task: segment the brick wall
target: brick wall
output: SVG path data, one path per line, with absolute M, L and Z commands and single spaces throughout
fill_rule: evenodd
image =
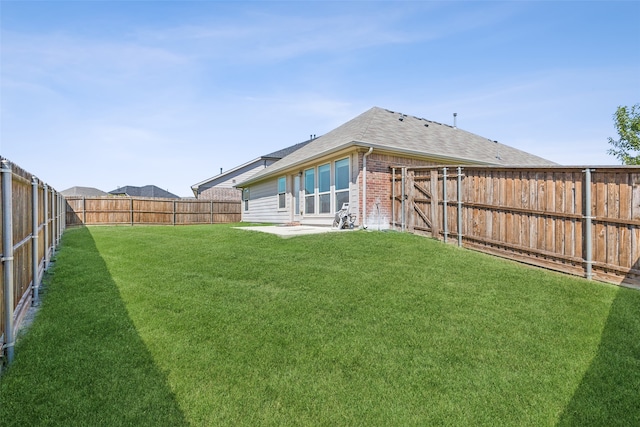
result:
M 220 188 L 214 187 L 205 190 L 199 194 L 197 198 L 200 200 L 229 201 L 241 201 L 242 194 L 241 190 L 234 188 Z
M 391 188 L 391 171 L 390 167 L 401 166 L 412 167 L 437 165 L 438 163 L 430 161 L 401 157 L 401 156 L 376 153 L 375 151 L 367 157 L 367 182 L 366 219 L 365 223 L 370 226 L 378 225 L 382 228 L 388 228 L 391 221 L 392 213 Z M 363 159 L 364 153 L 359 153 L 358 156 L 358 186 L 361 195 L 363 186 L 362 173 Z M 362 207 L 361 203 L 358 210 L 359 214 L 358 223 L 362 224 Z

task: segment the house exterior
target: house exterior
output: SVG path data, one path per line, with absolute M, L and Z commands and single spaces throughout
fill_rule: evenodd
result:
M 179 199 L 180 197 L 174 194 L 160 188 L 154 185 L 147 185 L 142 187 L 128 186 L 120 187 L 116 189 L 109 192 L 109 194 L 117 196 L 141 197 L 150 198 L 164 198 Z
M 286 156 L 303 147 L 310 142 L 312 138 L 308 140 L 257 158 L 227 171 L 223 172 L 219 174 L 191 186 L 194 196 L 198 199 L 223 201 L 241 201 L 241 191 L 235 187 L 238 183 L 242 182 Z
M 391 216 L 391 167 L 446 165 L 556 165 L 553 162 L 451 126 L 376 107 L 367 111 L 258 172 L 235 186 L 242 189 L 242 221 L 249 222 L 293 223 L 331 226 L 336 212 L 347 202 L 350 212 L 356 216 L 356 225 L 365 226 L 375 216 L 379 228 L 388 228 Z
M 64 197 L 76 196 L 77 197 L 97 197 L 108 196 L 109 194 L 103 191 L 93 187 L 74 186 L 60 192 Z

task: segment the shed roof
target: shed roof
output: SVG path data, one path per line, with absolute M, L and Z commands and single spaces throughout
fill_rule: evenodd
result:
M 271 175 L 314 159 L 351 146 L 371 147 L 410 155 L 429 157 L 453 164 L 460 163 L 473 164 L 534 166 L 555 165 L 555 163 L 540 157 L 460 129 L 455 127 L 377 107 L 374 107 L 324 135 L 313 140 L 303 147 L 263 170 L 238 186 L 261 180 Z

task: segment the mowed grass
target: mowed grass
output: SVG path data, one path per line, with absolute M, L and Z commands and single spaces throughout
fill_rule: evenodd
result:
M 39 314 L 30 330 L 18 342 L 15 361 L 0 381 L 0 421 L 7 425 L 255 426 L 320 425 L 334 426 L 445 425 L 640 425 L 640 292 L 532 268 L 407 234 L 351 232 L 283 238 L 219 225 L 180 227 L 103 227 L 67 229 Z

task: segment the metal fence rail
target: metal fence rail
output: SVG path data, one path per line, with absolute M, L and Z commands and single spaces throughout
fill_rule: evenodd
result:
M 521 167 L 516 168 L 467 166 L 441 167 L 392 167 L 392 191 L 394 227 L 431 236 L 437 239 L 531 264 L 612 283 L 640 286 L 640 167 L 549 167 L 543 168 Z
M 65 227 L 64 214 L 64 199 L 57 191 L 40 180 L 6 159 L 1 159 L 0 212 L 2 223 L 0 238 L 2 245 L 0 272 L 3 282 L 0 292 L 2 303 L 0 307 L 0 342 L 3 350 L 2 354 L 7 362 L 11 362 L 16 331 L 29 306 L 38 302 L 38 292 L 44 272 L 48 267 L 53 253 L 58 245 Z

